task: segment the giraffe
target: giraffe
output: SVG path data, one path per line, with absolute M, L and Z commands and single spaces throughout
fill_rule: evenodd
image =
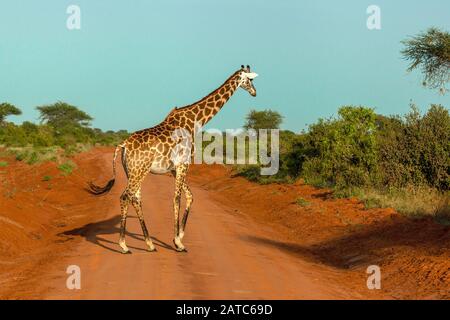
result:
M 256 90 L 253 84 L 253 79 L 258 75 L 250 70 L 250 66 L 242 67 L 235 72 L 218 88 L 197 102 L 180 108 L 175 107 L 161 123 L 151 128 L 144 129 L 133 133 L 115 148 L 113 159 L 113 177 L 103 187 L 90 182 L 87 189 L 93 195 L 103 195 L 110 191 L 115 183 L 116 171 L 116 159 L 121 149 L 121 160 L 128 182 L 126 187 L 120 197 L 120 203 L 121 213 L 119 243 L 122 253 L 131 253 L 126 244 L 125 235 L 127 215 L 130 204 L 134 207 L 140 223 L 148 251 L 152 252 L 156 249 L 149 235 L 144 219 L 141 197 L 141 184 L 148 173 L 155 174 L 164 174 L 170 172 L 175 179 L 175 192 L 173 200 L 174 224 L 174 237 L 173 241 L 176 251 L 182 252 L 187 251 L 182 242 L 184 236 L 187 221 L 193 200 L 192 192 L 187 184 L 186 179 L 191 157 L 190 148 L 177 150 L 175 146 L 179 146 L 179 140 L 174 132 L 181 129 L 193 136 L 196 124 L 204 125 L 214 117 L 239 87 L 244 88 L 251 96 L 256 97 Z M 182 192 L 186 199 L 186 205 L 181 224 L 179 220 L 180 202 Z M 183 161 L 174 161 L 173 154 L 189 152 L 189 157 L 182 157 Z

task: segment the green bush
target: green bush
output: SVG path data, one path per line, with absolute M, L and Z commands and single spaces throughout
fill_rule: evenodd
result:
M 400 187 L 411 185 L 424 185 L 436 188 L 440 190 L 448 190 L 450 186 L 450 118 L 448 110 L 439 105 L 432 105 L 423 117 L 414 105 L 411 111 L 404 118 L 396 117 L 379 117 L 377 134 L 379 159 L 379 168 L 382 177 L 381 184 L 386 185 Z
M 58 102 L 48 106 L 41 106 L 37 108 L 40 111 L 42 123 L 36 124 L 26 121 L 19 125 L 3 121 L 0 122 L 0 144 L 9 147 L 45 147 L 58 146 L 67 150 L 68 154 L 76 152 L 78 144 L 91 145 L 116 145 L 128 137 L 128 131 L 122 130 L 117 132 L 111 131 L 104 132 L 96 127 L 95 129 L 88 127 L 92 119 L 89 115 L 75 107 L 62 102 Z M 24 158 L 20 155 L 19 158 Z
M 29 151 L 22 151 L 24 152 L 19 151 L 14 153 L 16 154 L 16 160 L 18 161 L 22 161 L 26 159 L 27 158 L 29 153 L 27 152 Z
M 244 166 L 236 166 L 236 175 L 245 177 L 248 180 L 253 182 L 257 182 L 261 180 L 260 170 L 260 166 L 258 165 L 246 165 Z
M 376 116 L 372 108 L 345 106 L 339 109 L 337 119 L 320 119 L 318 123 L 311 125 L 299 147 L 303 151 L 305 158 L 301 165 L 300 173 L 308 182 L 317 184 L 344 188 L 350 186 L 361 186 L 369 183 L 371 179 L 375 177 L 375 172 L 377 161 L 377 149 L 375 133 L 375 124 Z
M 397 116 L 384 116 L 375 114 L 373 109 L 359 106 L 344 106 L 339 109 L 337 118 L 321 119 L 316 123 L 309 126 L 308 131 L 298 134 L 288 131 L 280 131 L 280 169 L 276 175 L 267 177 L 260 176 L 259 165 L 237 166 L 237 174 L 256 182 L 263 183 L 284 181 L 288 182 L 301 176 L 309 183 L 317 186 L 334 188 L 341 193 L 359 187 L 371 186 L 380 190 L 391 188 L 405 188 L 411 186 L 422 186 L 444 191 L 450 189 L 450 117 L 447 109 L 439 105 L 431 105 L 428 111 L 422 116 L 414 105 L 410 112 L 403 117 Z
M 103 132 L 98 129 L 75 127 L 68 127 L 57 130 L 48 125 L 37 125 L 29 122 L 25 122 L 21 125 L 17 125 L 12 123 L 6 123 L 0 127 L 0 144 L 9 147 L 24 147 L 28 146 L 41 147 L 59 146 L 65 149 L 73 149 L 75 144 L 102 145 L 116 145 L 125 139 L 129 134 L 125 131 L 112 132 L 114 131 Z
M 65 177 L 66 176 L 70 175 L 76 166 L 73 162 L 69 161 L 58 166 L 58 168 L 62 173 Z
M 34 150 L 30 155 L 27 161 L 28 164 L 34 164 L 38 162 L 39 158 L 38 159 L 38 155 Z

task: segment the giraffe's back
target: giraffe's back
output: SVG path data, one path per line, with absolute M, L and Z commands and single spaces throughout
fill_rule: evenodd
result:
M 151 128 L 136 131 L 121 144 L 124 147 L 126 156 L 125 160 L 128 168 L 139 168 L 139 171 L 150 172 L 159 174 L 168 172 L 174 169 L 173 162 L 171 159 L 171 151 L 176 144 L 176 142 L 172 137 L 173 128 L 170 128 L 165 122 Z

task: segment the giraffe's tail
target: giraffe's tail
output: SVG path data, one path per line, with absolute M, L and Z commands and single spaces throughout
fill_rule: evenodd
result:
M 101 195 L 105 194 L 111 190 L 114 185 L 115 181 L 116 171 L 116 167 L 115 163 L 119 150 L 124 147 L 122 145 L 118 145 L 115 150 L 114 154 L 113 163 L 113 175 L 112 179 L 107 182 L 105 186 L 99 186 L 93 183 L 92 181 L 88 182 L 88 186 L 86 190 L 90 193 L 94 195 Z

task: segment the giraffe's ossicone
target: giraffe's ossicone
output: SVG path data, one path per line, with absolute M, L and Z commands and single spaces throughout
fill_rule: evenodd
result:
M 141 184 L 148 173 L 159 174 L 171 172 L 175 178 L 175 193 L 173 202 L 174 216 L 174 244 L 177 251 L 187 251 L 182 243 L 185 232 L 186 224 L 193 200 L 192 194 L 186 182 L 186 176 L 190 161 L 174 161 L 176 157 L 187 150 L 193 150 L 192 146 L 179 149 L 178 141 L 176 132 L 180 130 L 193 136 L 196 125 L 204 125 L 216 115 L 237 89 L 241 87 L 251 95 L 256 97 L 256 90 L 253 84 L 253 79 L 258 75 L 250 70 L 248 65 L 234 72 L 221 86 L 200 100 L 190 105 L 180 108 L 174 108 L 161 123 L 153 127 L 135 132 L 128 138 L 116 147 L 113 160 L 113 178 L 102 187 L 89 182 L 88 190 L 91 194 L 98 195 L 104 194 L 111 190 L 115 182 L 116 170 L 115 163 L 117 156 L 121 150 L 121 161 L 128 180 L 127 186 L 120 197 L 121 217 L 119 244 L 123 253 L 130 253 L 125 241 L 125 231 L 128 208 L 130 204 L 134 207 L 138 216 L 149 251 L 155 251 L 155 247 L 147 231 L 142 210 L 141 195 Z M 186 196 L 186 207 L 181 223 L 179 223 L 180 198 L 182 193 Z

